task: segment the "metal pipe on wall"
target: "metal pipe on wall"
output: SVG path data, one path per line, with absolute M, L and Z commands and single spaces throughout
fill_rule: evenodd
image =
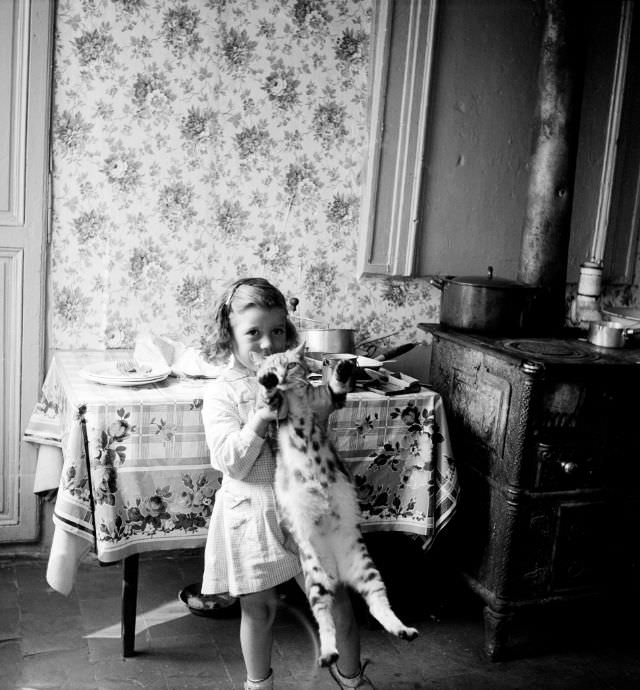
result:
M 531 159 L 527 204 L 523 228 L 518 280 L 540 288 L 530 327 L 536 330 L 555 330 L 563 326 L 565 315 L 565 294 L 571 209 L 575 171 L 579 120 L 579 108 L 584 70 L 584 60 L 580 49 L 579 24 L 580 9 L 577 0 L 544 0 L 545 17 L 540 56 L 535 144 Z

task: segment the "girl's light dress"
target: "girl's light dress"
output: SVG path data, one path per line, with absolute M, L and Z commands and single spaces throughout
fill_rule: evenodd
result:
M 223 473 L 222 485 L 216 494 L 205 550 L 202 594 L 214 594 L 228 592 L 234 596 L 265 590 L 288 580 L 302 571 L 294 543 L 286 538 L 279 524 L 274 490 L 275 456 L 271 440 L 261 438 L 245 425 L 255 413 L 259 385 L 254 375 L 235 363 L 232 358 L 229 366 L 220 377 L 209 384 L 204 396 L 202 415 L 212 466 Z

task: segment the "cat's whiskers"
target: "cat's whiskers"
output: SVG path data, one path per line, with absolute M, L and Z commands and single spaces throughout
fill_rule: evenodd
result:
M 285 392 L 291 390 L 295 388 L 300 388 L 304 387 L 306 389 L 308 382 L 306 378 L 302 377 L 293 377 L 285 383 L 278 384 L 277 387 L 280 390 Z

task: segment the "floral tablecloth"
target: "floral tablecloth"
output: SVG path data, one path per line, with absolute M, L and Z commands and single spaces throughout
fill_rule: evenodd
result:
M 102 562 L 112 562 L 143 551 L 203 546 L 221 475 L 211 468 L 200 413 L 206 380 L 170 378 L 160 383 L 131 388 L 107 386 L 87 381 L 78 374 L 82 367 L 120 356 L 113 352 L 56 351 L 43 386 L 42 395 L 27 425 L 24 438 L 35 443 L 57 446 L 62 449 L 63 461 L 53 517 L 56 528 L 88 542 Z M 365 391 L 350 394 L 346 407 L 330 416 L 330 433 L 356 484 L 361 505 L 363 530 L 394 530 L 413 533 L 430 541 L 455 513 L 458 485 L 441 398 L 433 391 L 425 387 L 417 394 L 388 397 Z

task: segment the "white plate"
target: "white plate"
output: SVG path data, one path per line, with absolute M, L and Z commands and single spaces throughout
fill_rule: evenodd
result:
M 361 368 L 369 368 L 374 369 L 383 366 L 386 362 L 381 361 L 364 356 L 345 353 L 338 353 L 334 354 L 329 354 L 326 356 L 342 359 L 351 359 L 355 357 L 357 360 L 357 366 Z M 316 358 L 307 356 L 306 359 L 312 366 L 312 370 L 322 367 L 322 357 Z
M 364 356 L 359 355 L 357 358 L 357 363 L 360 368 L 367 368 L 374 369 L 383 366 L 385 362 Z
M 141 363 L 141 370 L 123 374 L 118 368 L 117 361 L 103 361 L 86 367 L 79 371 L 80 376 L 90 381 L 106 385 L 127 386 L 146 385 L 144 384 L 156 383 L 165 379 L 170 375 L 171 371 L 170 367 Z M 142 371 L 142 367 L 148 368 L 148 371 Z
M 167 376 L 164 376 L 153 379 L 143 380 L 107 379 L 102 379 L 98 377 L 83 376 L 91 382 L 109 386 L 126 387 L 144 386 L 161 382 L 166 380 Z M 80 372 L 81 376 L 82 372 Z

